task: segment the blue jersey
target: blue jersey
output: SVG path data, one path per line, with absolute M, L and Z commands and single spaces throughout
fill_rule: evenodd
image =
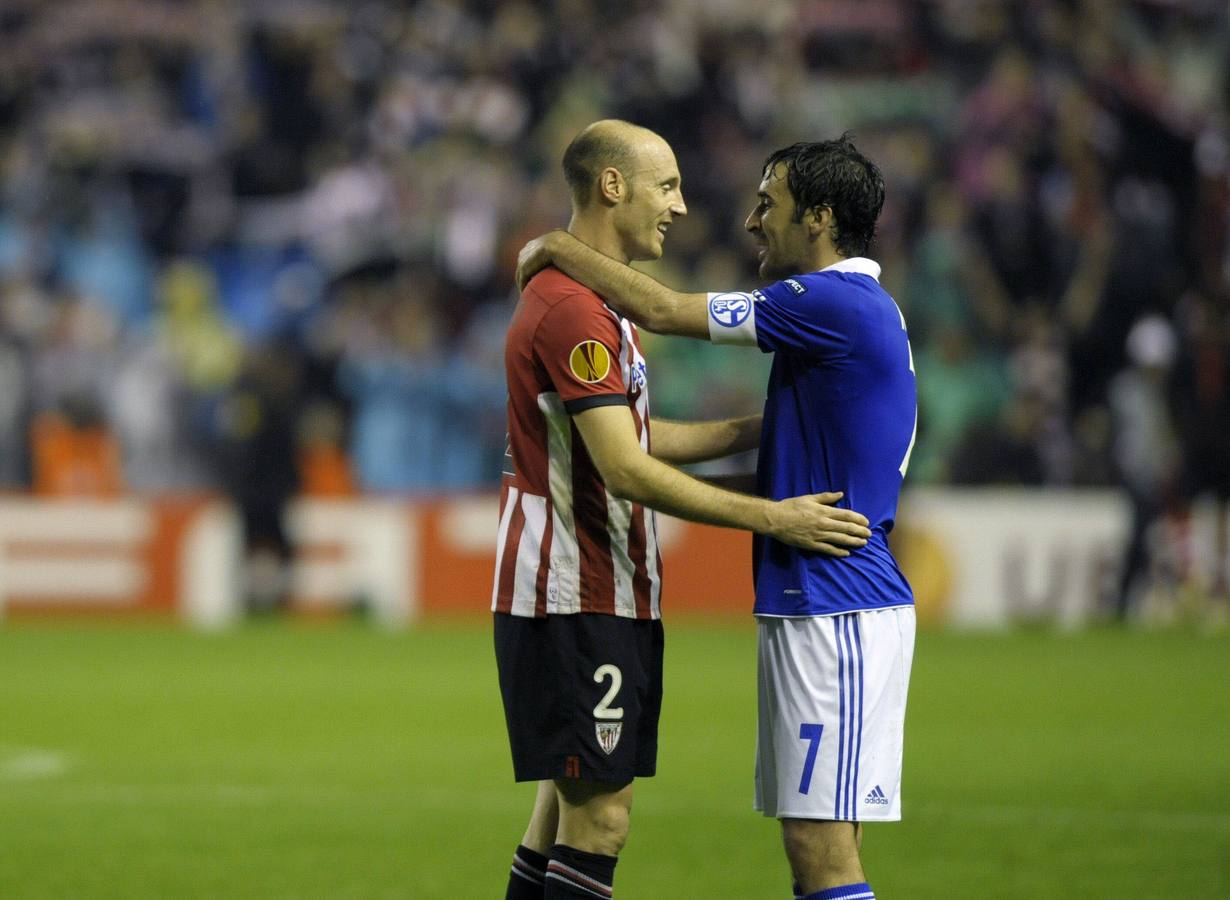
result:
M 869 519 L 872 535 L 867 544 L 841 559 L 795 548 L 763 535 L 754 535 L 755 614 L 774 616 L 816 616 L 913 604 L 913 593 L 887 546 L 916 429 L 916 391 L 912 357 L 902 313 L 878 282 L 880 267 L 868 258 L 850 258 L 817 272 L 785 279 L 756 292 L 709 295 L 709 329 L 714 343 L 756 344 L 765 352 L 775 352 L 766 398 L 758 471 L 758 493 L 773 499 L 832 491 L 845 492 L 839 505 L 859 511 Z

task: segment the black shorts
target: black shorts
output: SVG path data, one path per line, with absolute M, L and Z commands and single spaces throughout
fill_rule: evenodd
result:
M 639 620 L 600 614 L 574 614 L 532 618 L 496 613 L 494 631 L 496 658 L 516 781 L 570 778 L 610 782 L 622 782 L 655 774 L 659 715 L 661 709 L 664 636 L 660 620 Z

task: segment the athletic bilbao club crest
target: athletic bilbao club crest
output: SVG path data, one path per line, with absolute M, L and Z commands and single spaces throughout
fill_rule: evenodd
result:
M 615 749 L 621 736 L 622 722 L 599 722 L 595 724 L 597 740 L 599 745 L 606 755 L 610 755 Z

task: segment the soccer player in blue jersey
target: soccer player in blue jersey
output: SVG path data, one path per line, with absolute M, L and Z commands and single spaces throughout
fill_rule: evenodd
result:
M 759 699 L 755 807 L 780 821 L 797 896 L 813 900 L 870 900 L 874 897 L 859 860 L 863 821 L 899 821 L 904 712 L 916 628 L 912 592 L 887 546 L 916 430 L 916 378 L 903 315 L 879 283 L 880 266 L 867 257 L 885 189 L 880 171 L 844 136 L 836 140 L 791 145 L 768 156 L 747 229 L 759 245 L 760 275 L 775 282 L 755 292 L 679 293 L 593 250 L 564 232 L 553 232 L 530 243 L 521 253 L 519 281 L 549 263 L 595 290 L 610 306 L 653 332 L 752 346 L 775 354 L 765 404 L 757 478 L 758 494 L 772 498 L 827 491 L 844 491 L 842 503 L 870 519 L 872 539 L 843 560 L 795 549 L 766 536 L 754 537 Z

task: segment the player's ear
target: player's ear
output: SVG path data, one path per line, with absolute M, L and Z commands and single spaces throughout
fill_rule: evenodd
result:
M 804 215 L 804 223 L 807 227 L 809 236 L 812 240 L 817 239 L 835 224 L 834 216 L 831 207 L 825 206 L 815 206 Z
M 601 171 L 598 177 L 598 193 L 601 200 L 608 205 L 616 205 L 626 199 L 628 189 L 626 181 L 620 171 L 613 167 L 607 167 Z

